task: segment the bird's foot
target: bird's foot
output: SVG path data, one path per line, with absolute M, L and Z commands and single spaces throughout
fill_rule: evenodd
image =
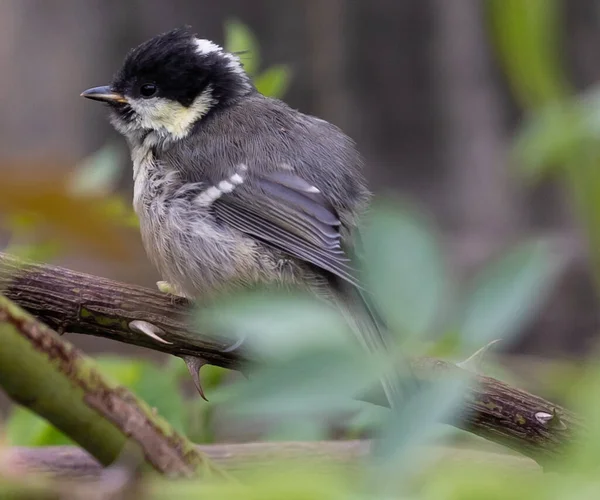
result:
M 175 287 L 166 281 L 158 281 L 156 284 L 159 291 L 162 293 L 166 294 L 177 295 L 176 290 L 175 292 Z

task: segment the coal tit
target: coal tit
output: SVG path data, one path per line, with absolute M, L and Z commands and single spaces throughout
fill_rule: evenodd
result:
M 183 28 L 158 35 L 132 50 L 109 86 L 91 88 L 82 93 L 83 97 L 108 103 L 112 125 L 126 137 L 132 156 L 134 185 L 133 206 L 139 218 L 143 242 L 148 255 L 174 293 L 193 299 L 248 285 L 301 286 L 335 302 L 346 313 L 364 346 L 375 354 L 391 347 L 390 337 L 368 301 L 353 268 L 352 243 L 358 220 L 371 198 L 362 173 L 363 162 L 352 141 L 341 130 L 326 121 L 300 113 L 279 100 L 262 96 L 256 89 L 237 56 Z M 390 404 L 397 400 L 399 384 L 388 380 L 384 385 Z

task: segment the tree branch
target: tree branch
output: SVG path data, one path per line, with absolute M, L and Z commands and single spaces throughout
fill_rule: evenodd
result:
M 23 270 L 14 258 L 0 254 L 0 288 L 6 296 L 60 332 L 71 332 L 93 335 L 140 346 L 182 357 L 195 357 L 217 366 L 234 368 L 247 361 L 242 350 L 227 352 L 227 342 L 221 342 L 205 332 L 197 332 L 189 326 L 189 302 L 135 285 L 130 285 L 50 266 L 31 265 Z M 477 376 L 464 398 L 462 420 L 450 423 L 487 439 L 517 450 L 542 464 L 561 455 L 565 446 L 582 430 L 582 422 L 571 412 L 552 403 L 489 377 Z M 414 361 L 414 369 L 420 379 L 426 380 L 436 376 L 445 376 L 449 371 L 460 370 L 456 365 L 439 360 L 419 359 Z M 158 337 L 146 334 L 131 326 L 133 321 L 143 321 L 155 326 L 160 333 Z
M 98 370 L 94 362 L 6 298 L 0 295 L 0 385 L 13 400 L 41 415 L 87 450 L 103 464 L 108 465 L 118 458 L 128 440 L 136 454 L 140 452 L 157 471 L 172 476 L 193 476 L 204 466 L 210 471 L 211 466 L 186 438 L 176 433 L 167 422 L 154 414 L 151 408 L 124 388 L 106 380 Z
M 356 464 L 369 453 L 370 445 L 369 441 L 350 441 L 288 442 L 271 442 L 232 444 L 214 444 L 197 446 L 199 451 L 217 465 L 231 472 L 274 462 L 280 463 L 285 460 L 317 460 L 326 463 L 349 465 Z M 101 476 L 103 469 L 100 463 L 83 450 L 69 446 L 54 446 L 38 448 L 15 447 L 7 450 L 1 461 L 3 468 L 25 473 L 49 473 L 55 476 L 61 476 L 81 478 L 97 478 Z M 431 450 L 436 459 L 462 461 L 476 459 L 478 463 L 491 462 L 521 469 L 540 470 L 533 461 L 520 456 L 458 448 L 436 447 Z

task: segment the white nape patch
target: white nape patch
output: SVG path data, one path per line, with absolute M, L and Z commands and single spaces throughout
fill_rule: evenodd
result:
M 190 131 L 193 124 L 207 114 L 215 103 L 212 92 L 212 88 L 209 84 L 205 89 L 192 103 L 188 108 L 177 102 L 163 98 L 157 97 L 149 99 L 130 99 L 129 103 L 135 112 L 138 126 L 143 128 L 152 130 L 168 139 L 177 140 L 186 137 Z
M 223 52 L 224 50 L 222 47 L 209 40 L 196 38 L 195 41 L 197 47 L 196 51 L 200 54 L 206 54 L 219 52 Z
M 312 186 L 306 190 L 307 192 L 312 193 L 320 193 L 320 190 L 314 186 Z
M 250 87 L 250 80 L 244 69 L 239 57 L 226 51 L 220 46 L 209 40 L 196 38 L 195 40 L 197 53 L 204 55 L 215 53 L 220 55 L 223 59 L 227 61 L 226 67 L 232 72 L 240 76 L 242 85 L 248 90 Z
M 243 173 L 247 171 L 247 167 L 245 164 L 241 164 L 237 167 L 238 172 L 232 175 L 227 179 L 219 182 L 216 186 L 212 186 L 203 191 L 196 197 L 195 202 L 201 206 L 206 207 L 210 205 L 224 194 L 232 192 L 237 186 L 241 185 L 244 181 Z

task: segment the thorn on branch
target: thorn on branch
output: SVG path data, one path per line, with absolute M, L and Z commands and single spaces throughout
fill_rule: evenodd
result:
M 164 335 L 166 332 L 161 328 L 146 321 L 140 320 L 134 320 L 129 323 L 129 328 L 135 332 L 144 334 L 153 339 L 159 342 L 166 344 L 173 344 L 168 341 L 163 339 L 160 335 Z
M 562 421 L 557 413 L 556 408 L 553 408 L 551 413 L 546 412 L 542 411 L 535 413 L 535 417 L 537 421 L 541 424 L 553 429 L 562 430 L 566 430 L 567 428 L 566 424 Z
M 200 377 L 200 370 L 204 365 L 208 364 L 207 361 L 201 358 L 192 356 L 180 356 L 185 363 L 191 376 L 194 383 L 200 395 L 204 400 L 208 402 L 203 390 Z
M 223 349 L 224 354 L 225 353 L 230 353 L 235 351 L 240 348 L 243 344 L 245 340 L 245 337 L 241 337 L 241 338 L 229 347 Z
M 482 374 L 483 363 L 488 352 L 496 343 L 500 342 L 501 339 L 497 339 L 492 341 L 483 347 L 478 350 L 464 361 L 456 364 L 461 368 L 476 374 Z

